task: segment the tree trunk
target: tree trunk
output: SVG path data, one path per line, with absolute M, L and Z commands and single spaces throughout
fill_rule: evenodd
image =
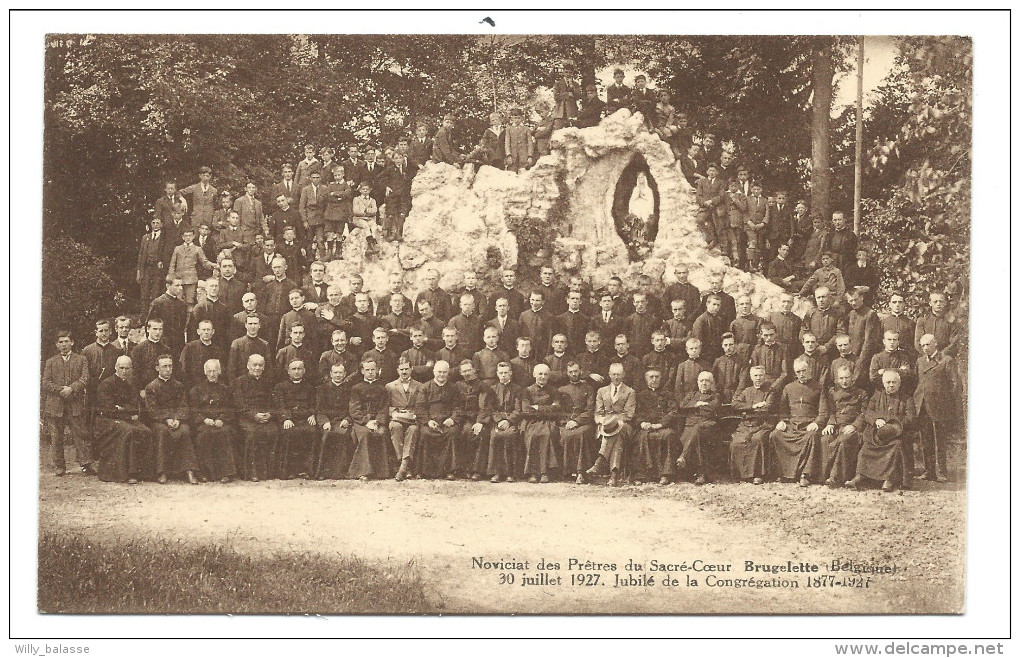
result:
M 829 206 L 831 173 L 829 153 L 830 147 L 830 118 L 833 89 L 834 66 L 832 40 L 826 38 L 819 41 L 812 53 L 812 129 L 811 133 L 812 155 L 811 180 L 811 215 L 827 220 L 830 216 Z

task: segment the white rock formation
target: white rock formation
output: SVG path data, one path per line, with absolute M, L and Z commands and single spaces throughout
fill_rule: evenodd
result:
M 415 178 L 412 186 L 413 208 L 405 223 L 403 245 L 383 245 L 379 254 L 369 257 L 362 268 L 367 290 L 384 290 L 389 271 L 404 270 L 409 291 L 417 288 L 419 274 L 432 267 L 440 271 L 442 286 L 455 289 L 468 267 L 482 273 L 489 269 L 488 256 L 494 249 L 503 267 L 517 264 L 517 241 L 507 227 L 507 218 L 523 217 L 552 222 L 558 236 L 547 250 L 556 268 L 565 275 L 577 273 L 596 286 L 604 285 L 612 275 L 620 276 L 631 286 L 637 274 L 646 273 L 668 284 L 673 282 L 673 266 L 683 261 L 690 267 L 690 282 L 706 290 L 710 273 L 725 272 L 724 289 L 732 295 L 750 294 L 757 313 L 775 310 L 781 289 L 764 278 L 728 266 L 715 250 L 710 251 L 697 227 L 694 191 L 681 172 L 668 146 L 642 127 L 642 117 L 622 109 L 593 128 L 568 128 L 556 132 L 551 139 L 552 152 L 539 160 L 532 169 L 517 174 L 484 166 L 478 171 L 440 163 L 428 163 Z M 650 255 L 641 261 L 631 263 L 623 239 L 619 236 L 611 213 L 616 183 L 636 153 L 644 157 L 659 194 L 659 227 Z M 345 289 L 349 266 L 339 261 L 328 264 L 328 277 Z M 564 212 L 551 213 L 558 205 Z

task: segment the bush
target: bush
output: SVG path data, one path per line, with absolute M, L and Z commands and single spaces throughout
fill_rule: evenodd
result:
M 124 297 L 118 293 L 115 283 L 106 270 L 111 265 L 107 260 L 94 254 L 91 249 L 62 234 L 43 240 L 42 253 L 42 344 L 44 357 L 50 353 L 55 331 L 66 328 L 71 331 L 78 349 L 92 341 L 94 333 L 94 324 L 97 319 L 117 314 Z
M 921 208 L 907 200 L 901 191 L 896 191 L 888 201 L 883 202 L 867 199 L 863 201 L 862 239 L 875 245 L 876 263 L 882 274 L 882 293 L 898 290 L 904 293 L 908 308 L 928 309 L 928 293 L 935 290 L 948 292 L 953 307 L 966 303 L 969 289 L 970 241 L 968 201 L 945 207 L 935 207 L 932 203 Z

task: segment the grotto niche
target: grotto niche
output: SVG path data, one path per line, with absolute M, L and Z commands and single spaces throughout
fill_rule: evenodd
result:
M 631 262 L 639 261 L 650 252 L 658 231 L 659 211 L 659 197 L 658 186 L 644 157 L 639 153 L 635 153 L 621 174 L 615 188 L 611 212 L 617 233 L 624 242 Z

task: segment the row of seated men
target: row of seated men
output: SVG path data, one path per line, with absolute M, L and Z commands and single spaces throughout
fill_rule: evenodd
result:
M 608 466 L 614 483 L 620 475 L 625 447 L 630 446 L 625 470 L 639 480 L 658 474 L 664 484 L 685 470 L 704 483 L 713 459 L 702 454 L 701 439 L 710 447 L 717 444 L 721 404 L 748 414 L 761 426 L 776 405 L 783 418 L 764 442 L 758 426 L 752 469 L 732 469 L 757 482 L 774 474 L 767 465 L 776 463 L 780 477 L 794 477 L 804 485 L 824 474 L 826 484 L 839 484 L 849 472 L 846 458 L 837 469 L 825 449 L 811 447 L 831 434 L 829 408 L 859 431 L 863 416 L 839 408 L 840 391 L 851 391 L 860 408 L 868 394 L 857 385 L 852 360 L 838 359 L 828 366 L 806 353 L 794 360 L 795 381 L 785 384 L 786 359 L 775 343 L 775 328 L 766 324 L 754 353 L 764 355 L 760 364 L 737 355 L 732 333 L 722 337 L 723 355 L 710 364 L 701 360 L 701 341 L 693 337 L 685 341 L 689 359 L 675 366 L 665 354 L 665 332 L 653 332 L 653 349 L 639 363 L 627 351 L 627 335 L 615 337 L 616 354 L 604 360 L 597 351 L 598 332 L 586 334 L 587 352 L 576 359 L 566 353 L 567 337 L 559 333 L 552 339 L 552 353 L 542 362 L 532 357 L 530 337 L 517 339 L 517 358 L 510 360 L 499 348 L 497 327 L 485 329 L 486 348 L 458 362 L 461 381 L 442 391 L 437 419 L 413 397 L 416 390 L 443 388 L 449 378 L 449 361 L 424 355 L 422 330 L 411 331 L 416 346 L 399 357 L 385 356 L 387 331 L 376 329 L 377 350 L 364 352 L 360 360 L 362 382 L 350 385 L 359 373 L 335 349 L 319 358 L 329 366 L 327 383 L 310 375 L 301 356 L 281 360 L 288 375 L 273 386 L 263 354 L 253 352 L 246 360 L 247 373 L 235 378 L 228 393 L 218 358 L 202 361 L 203 380 L 185 385 L 172 378 L 174 359 L 167 353 L 155 357 L 155 377 L 139 397 L 131 357 L 118 356 L 112 377 L 98 382 L 93 405 L 100 477 L 133 481 L 148 474 L 147 463 L 163 481 L 178 463 L 193 481 L 198 459 L 206 475 L 231 480 L 239 470 L 248 478 L 271 474 L 285 477 L 340 472 L 322 465 L 338 459 L 345 474 L 363 478 L 388 476 L 396 459 L 398 480 L 407 476 L 413 463 L 433 464 L 426 449 L 422 457 L 400 430 L 414 424 L 426 439 L 434 429 L 450 447 L 439 468 L 421 466 L 426 474 L 489 476 L 496 480 L 521 474 L 546 482 L 552 470 L 581 481 Z M 902 390 L 904 436 L 897 444 L 896 471 L 883 471 L 884 488 L 907 484 L 912 471 L 912 452 L 901 450 L 919 417 L 928 478 L 946 478 L 945 447 L 952 416 L 950 399 L 959 388 L 954 360 L 939 352 L 936 336 L 926 333 L 921 342 L 924 356 L 916 361 L 918 380 L 912 395 L 903 385 L 905 369 L 872 359 L 880 384 L 871 401 Z M 87 358 L 72 353 L 70 335 L 58 336 L 58 355 L 49 360 L 43 378 L 56 473 L 63 473 L 63 429 L 69 423 L 84 467 L 92 465 L 80 418 L 90 370 Z M 523 465 L 503 447 L 479 444 L 483 430 L 488 434 L 497 408 L 511 414 L 508 385 L 523 393 L 521 442 L 525 446 Z M 590 467 L 582 449 L 573 460 L 573 443 L 560 438 L 559 421 L 568 436 L 590 415 L 601 441 L 600 458 Z M 653 456 L 645 441 L 631 444 L 631 420 L 642 430 L 676 430 L 679 443 L 659 442 Z M 365 458 L 347 463 L 344 450 L 326 452 L 327 433 L 333 424 L 351 432 L 347 445 Z M 147 442 L 140 400 L 144 400 L 156 437 L 154 460 L 145 458 Z M 394 453 L 380 462 L 378 445 L 388 431 L 393 432 Z M 257 440 L 256 434 L 306 435 L 290 450 L 291 441 Z M 194 451 L 170 449 L 192 441 L 181 421 L 187 419 L 197 426 Z M 355 428 L 368 427 L 373 449 L 362 449 Z M 355 394 L 361 384 L 374 385 L 376 397 L 366 400 Z M 149 342 L 159 345 L 160 322 L 149 321 Z M 896 352 L 896 332 L 886 332 L 886 354 Z M 235 417 L 250 420 L 243 432 L 230 430 Z M 465 460 L 464 440 L 474 445 L 470 471 Z M 413 378 L 431 369 L 431 380 L 424 385 Z M 212 323 L 203 320 L 200 330 L 211 338 Z M 255 405 L 246 391 L 252 386 L 260 390 Z M 856 429 L 842 428 L 838 438 L 851 438 Z M 322 395 L 333 395 L 332 407 L 324 410 Z M 456 340 L 456 329 L 447 327 L 443 338 Z M 700 431 L 696 419 L 707 414 L 709 423 Z M 275 447 L 265 455 L 253 446 L 262 444 Z M 511 464 L 500 471 L 499 453 Z M 675 447 L 665 460 L 661 447 Z M 804 334 L 806 352 L 814 336 Z M 313 438 L 317 431 L 324 432 L 318 445 Z M 904 454 L 911 455 L 909 467 L 904 468 Z M 301 340 L 295 325 L 291 338 Z M 209 453 L 199 448 L 219 445 Z

